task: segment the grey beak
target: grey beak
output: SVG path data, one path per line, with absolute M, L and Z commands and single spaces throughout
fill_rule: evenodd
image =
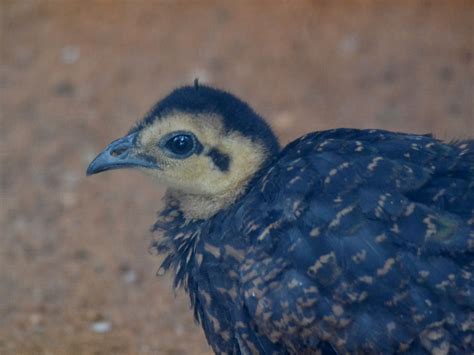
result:
M 87 176 L 109 170 L 125 168 L 134 168 L 139 167 L 155 169 L 160 169 L 154 157 L 144 154 L 139 153 L 136 148 L 136 143 L 138 132 L 134 132 L 114 141 L 103 150 L 90 164 L 87 169 Z

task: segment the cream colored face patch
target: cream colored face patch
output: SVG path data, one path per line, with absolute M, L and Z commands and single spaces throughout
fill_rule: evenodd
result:
M 214 115 L 179 113 L 170 113 L 168 116 L 158 119 L 152 124 L 144 128 L 140 134 L 138 141 L 141 152 L 154 156 L 161 170 L 143 170 L 148 174 L 156 178 L 161 182 L 169 186 L 175 195 L 179 195 L 182 202 L 189 201 L 189 205 L 199 206 L 199 210 L 206 209 L 203 205 L 209 204 L 207 210 L 219 208 L 234 201 L 245 187 L 249 180 L 262 165 L 268 154 L 265 150 L 263 144 L 252 140 L 237 132 L 226 132 L 221 117 Z M 195 136 L 202 148 L 199 154 L 194 154 L 184 159 L 176 159 L 168 155 L 160 146 L 161 140 L 174 132 L 190 132 Z

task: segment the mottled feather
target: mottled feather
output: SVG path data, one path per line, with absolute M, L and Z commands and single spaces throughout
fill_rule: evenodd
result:
M 392 353 L 398 351 L 444 353 L 472 352 L 474 348 L 474 284 L 472 274 L 474 263 L 474 145 L 473 141 L 446 144 L 427 136 L 394 133 L 378 130 L 337 129 L 306 135 L 288 145 L 272 165 L 255 178 L 246 194 L 236 203 L 208 220 L 189 223 L 182 220 L 176 200 L 162 213 L 162 220 L 174 213 L 172 221 L 156 224 L 164 233 L 164 238 L 156 242 L 159 250 L 170 252 L 162 267 L 178 266 L 176 284 L 185 283 L 209 342 L 217 353 L 301 353 L 319 350 L 325 352 Z M 181 233 L 195 236 L 183 238 Z

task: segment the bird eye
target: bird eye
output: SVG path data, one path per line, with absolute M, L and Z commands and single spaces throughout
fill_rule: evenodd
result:
M 177 134 L 167 139 L 166 143 L 163 146 L 177 158 L 185 158 L 189 156 L 194 152 L 195 146 L 195 141 L 193 136 L 189 134 Z

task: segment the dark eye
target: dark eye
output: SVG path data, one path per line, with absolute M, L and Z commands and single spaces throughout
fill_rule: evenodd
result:
M 179 134 L 169 138 L 164 145 L 167 150 L 178 157 L 183 158 L 187 157 L 192 154 L 195 148 L 195 142 L 192 135 L 186 134 Z

